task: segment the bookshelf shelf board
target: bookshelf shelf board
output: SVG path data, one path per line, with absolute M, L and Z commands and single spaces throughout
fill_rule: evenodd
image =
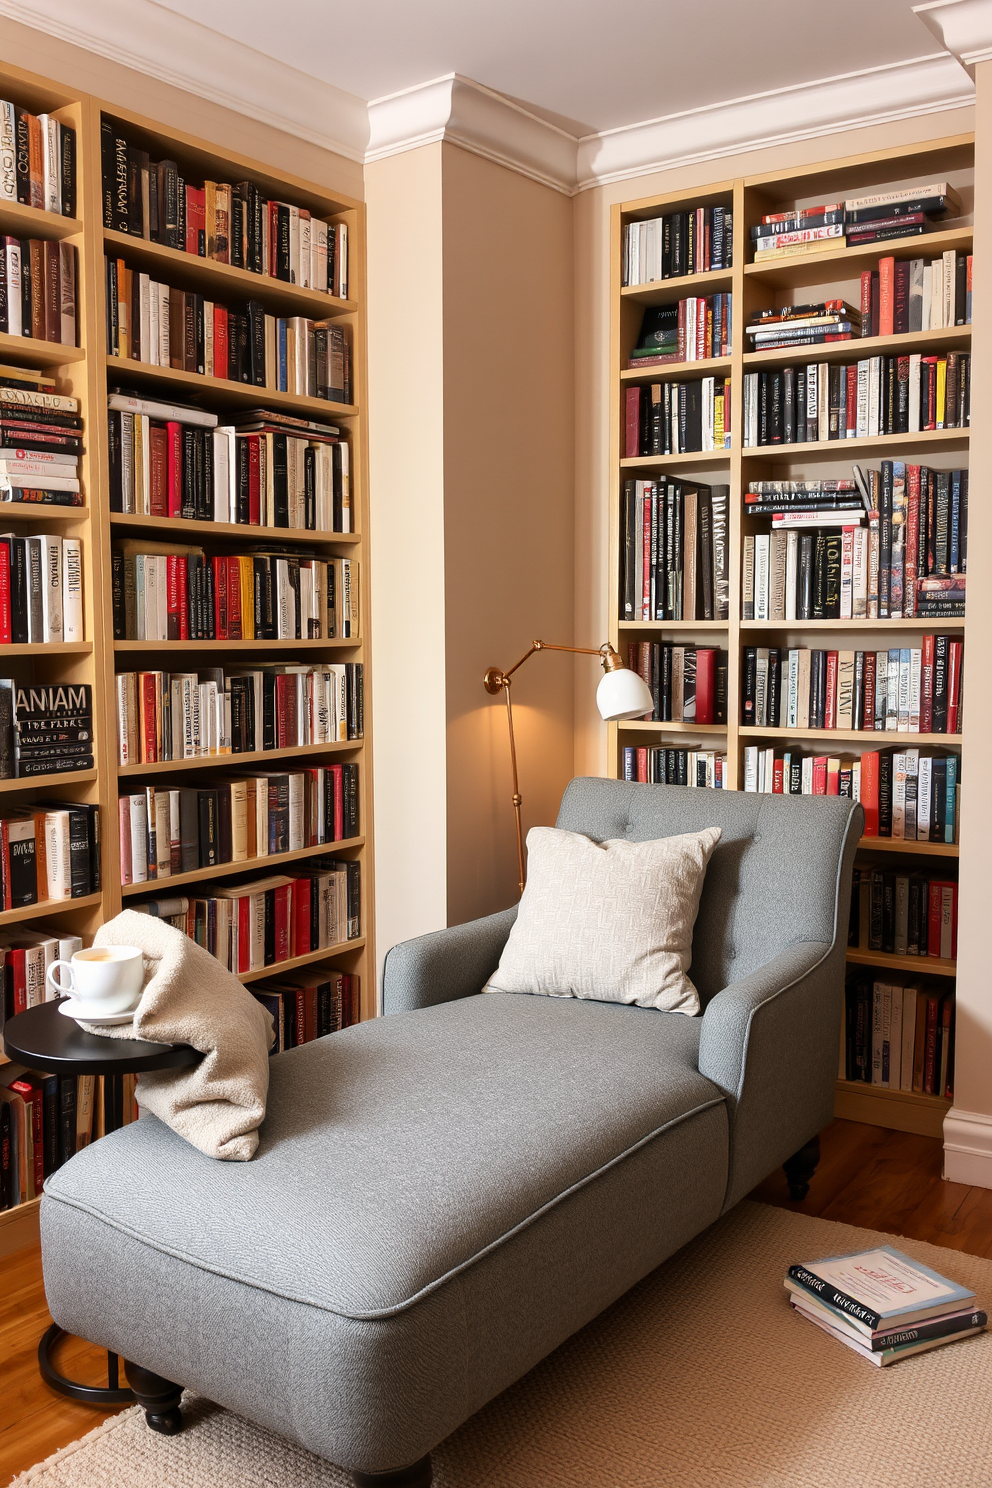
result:
M 280 865 L 318 855 L 331 854 L 351 848 L 362 847 L 365 843 L 364 835 L 288 852 L 217 864 L 166 877 L 123 885 L 121 892 L 125 898 L 157 890 L 164 896 L 171 893 L 172 888 L 180 885 L 237 874 L 245 871 L 268 869 L 280 872 Z
M 952 844 L 930 841 L 915 841 L 911 839 L 881 838 L 864 836 L 860 839 L 859 851 L 876 852 L 894 852 L 915 855 L 950 857 L 959 857 L 959 847 L 957 843 Z
M 98 892 L 76 898 L 47 899 L 28 906 L 24 906 L 0 912 L 0 925 L 7 925 L 22 922 L 40 916 L 69 911 L 89 908 L 102 903 L 102 892 Z
M 740 630 L 765 632 L 839 630 L 897 632 L 939 632 L 963 630 L 965 620 L 934 617 L 886 620 L 850 619 L 786 620 L 745 620 L 740 622 Z
M 238 768 L 246 764 L 264 764 L 270 761 L 275 769 L 278 762 L 309 757 L 317 753 L 340 752 L 362 749 L 363 739 L 299 746 L 293 746 L 281 749 L 210 755 L 193 758 L 117 766 L 118 777 L 140 776 L 145 774 L 205 768 L 222 769 L 233 767 Z M 63 780 L 67 777 L 54 777 Z
M 120 640 L 114 642 L 114 651 L 120 653 L 173 652 L 210 652 L 222 650 L 239 652 L 264 651 L 277 651 L 290 649 L 316 652 L 329 649 L 355 649 L 361 645 L 361 640 L 341 639 L 314 640 L 310 639 L 271 639 L 223 640 Z
M 44 520 L 53 519 L 73 521 L 88 520 L 90 513 L 89 506 L 68 506 L 46 503 L 4 501 L 0 500 L 0 521 L 6 518 L 17 520 L 27 519 L 32 520 Z
M 93 647 L 91 642 L 54 643 L 47 642 L 42 645 L 37 643 L 21 644 L 8 644 L 0 645 L 0 658 L 18 656 L 36 656 L 43 650 L 45 654 L 57 654 L 61 655 L 80 654 L 88 654 L 92 652 Z
M 729 373 L 732 365 L 732 357 L 721 357 L 689 361 L 660 363 L 644 368 L 634 367 L 620 371 L 621 382 L 629 383 L 682 380 L 695 375 L 705 376 Z
M 727 734 L 727 724 L 700 724 L 680 722 L 648 721 L 638 719 L 617 722 L 617 728 L 622 731 L 680 733 L 706 735 Z
M 929 974 L 952 976 L 956 975 L 956 961 L 952 959 L 945 959 L 926 956 L 910 956 L 866 950 L 850 946 L 847 950 L 847 959 L 849 963 L 918 972 L 922 975 Z
M 80 234 L 83 230 L 83 224 L 77 219 L 52 213 L 17 202 L 6 200 L 0 206 L 0 232 L 18 238 L 42 238 L 50 240 L 60 240 Z
M 353 545 L 361 542 L 362 538 L 360 533 L 338 533 L 305 529 L 273 527 L 240 523 L 227 523 L 150 515 L 112 512 L 109 519 L 113 527 L 209 537 L 235 537 L 252 543 L 267 542 L 279 543 L 288 542 L 327 545 Z
M 764 367 L 823 361 L 854 362 L 877 355 L 907 355 L 970 348 L 972 325 L 963 325 L 948 328 L 878 337 L 857 337 L 844 341 L 744 352 L 743 361 L 745 370 L 758 370 Z
M 667 470 L 670 466 L 683 465 L 703 465 L 726 464 L 730 461 L 731 451 L 727 449 L 708 451 L 692 451 L 684 453 L 654 456 L 641 456 L 620 459 L 620 468 L 634 470 Z
M 109 254 L 133 260 L 154 278 L 161 275 L 163 282 L 171 282 L 170 275 L 181 276 L 196 283 L 197 287 L 218 298 L 255 299 L 265 304 L 270 313 L 322 320 L 355 312 L 359 308 L 354 300 L 343 300 L 299 285 L 188 253 L 142 238 L 104 228 L 104 241 Z
M 79 362 L 85 360 L 86 352 L 81 348 L 29 337 L 0 332 L 0 360 L 9 363 L 25 363 L 36 368 L 45 368 Z
M 951 1102 L 945 1098 L 916 1091 L 909 1091 L 873 1085 L 860 1081 L 837 1080 L 837 1090 L 887 1100 L 895 1100 L 909 1102 L 925 1107 L 930 1107 L 943 1113 L 950 1108 Z
M 358 412 L 357 404 L 344 405 L 317 398 L 283 392 L 246 383 L 240 383 L 172 368 L 159 367 L 129 359 L 107 356 L 108 385 L 128 385 L 134 378 L 154 386 L 193 391 L 203 395 L 201 401 L 210 406 L 241 408 L 265 407 L 290 413 L 311 415 L 317 420 L 327 422 L 354 417 Z M 164 391 L 150 391 L 149 397 L 173 402 Z M 190 401 L 188 394 L 181 391 L 177 401 Z
M 733 269 L 726 269 L 665 279 L 621 288 L 621 300 L 634 300 L 645 305 L 664 304 L 676 299 L 697 297 L 732 289 Z
M 0 1212 L 0 1229 L 9 1224 L 16 1223 L 31 1216 L 36 1216 L 40 1206 L 40 1196 L 14 1206 Z M 4 1063 L 10 1062 L 5 1054 L 0 1061 Z M 4 1253 L 0 1249 L 0 1254 Z
M 704 631 L 723 632 L 728 630 L 730 622 L 722 620 L 632 621 L 622 619 L 618 622 L 620 630 L 657 634 L 665 632 L 687 632 Z
M 97 780 L 97 769 L 83 770 L 8 779 L 0 779 L 0 793 L 57 788 L 63 788 L 81 783 L 86 783 Z
M 778 462 L 794 460 L 798 456 L 813 455 L 842 460 L 847 452 L 863 453 L 876 452 L 883 458 L 887 449 L 899 450 L 926 449 L 935 446 L 951 449 L 964 449 L 968 444 L 970 430 L 954 428 L 905 434 L 893 434 L 851 439 L 756 446 L 746 446 L 741 453 L 744 460 L 755 459 Z
M 890 745 L 929 745 L 936 747 L 961 743 L 961 734 L 915 733 L 908 732 L 797 728 L 741 726 L 739 732 L 741 737 L 758 741 L 762 739 L 806 739 L 824 742 L 828 746 L 833 741 L 845 741 L 875 743 L 883 747 Z M 823 753 L 831 752 L 828 747 Z
M 973 227 L 964 227 L 849 247 L 829 249 L 819 253 L 788 257 L 779 262 L 746 263 L 744 267 L 744 274 L 772 287 L 794 288 L 859 275 L 865 267 L 876 266 L 879 257 L 897 255 L 904 258 L 922 258 L 930 262 L 947 250 L 964 251 L 972 249 Z
M 248 983 L 269 977 L 277 977 L 289 971 L 311 965 L 315 963 L 343 953 L 362 949 L 367 942 L 363 936 L 311 952 L 305 955 L 287 959 L 269 966 L 240 974 L 239 979 L 244 983 Z

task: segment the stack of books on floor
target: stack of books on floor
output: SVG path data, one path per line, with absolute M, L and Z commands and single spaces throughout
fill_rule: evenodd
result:
M 94 767 L 91 685 L 75 683 L 20 683 L 13 679 L 0 678 L 0 779 L 4 779 L 88 770 Z
M 628 366 L 633 369 L 669 363 L 692 362 L 731 355 L 732 294 L 726 293 L 712 296 L 681 300 L 675 304 L 648 307 L 645 311 L 637 344 L 630 356 Z
M 12 502 L 80 506 L 84 500 L 80 492 L 78 462 L 82 449 L 82 427 L 77 399 L 55 393 L 55 381 L 36 372 L 0 365 L 0 502 Z
M 806 345 L 817 345 L 849 340 L 861 331 L 861 312 L 839 298 L 824 301 L 756 312 L 752 321 L 746 328 L 746 333 L 751 339 L 751 348 L 754 352 Z
M 622 282 L 626 287 L 697 273 L 728 269 L 732 266 L 733 216 L 729 208 L 718 206 L 676 212 L 627 223 L 624 229 L 623 244 Z
M 953 1099 L 954 1072 L 955 999 L 945 980 L 932 977 L 874 979 L 862 973 L 849 976 L 846 987 L 839 1078 L 883 1088 Z
M 79 642 L 84 639 L 81 540 L 44 533 L 24 536 L 10 533 L 0 535 L 0 644 L 54 644 Z
M 276 1037 L 270 1056 L 352 1026 L 360 1020 L 360 978 L 331 968 L 311 972 L 303 971 L 272 981 L 267 980 L 253 985 L 249 990 L 272 1014 Z
M 876 1249 L 790 1266 L 784 1281 L 794 1311 L 879 1367 L 912 1355 L 977 1334 L 987 1326 L 986 1312 L 977 1308 L 975 1294 L 887 1244 Z

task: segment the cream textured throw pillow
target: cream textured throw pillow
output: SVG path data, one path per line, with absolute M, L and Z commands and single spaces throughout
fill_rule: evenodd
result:
M 695 1015 L 701 1010 L 697 991 L 686 973 L 691 960 L 692 935 L 708 860 L 722 833 L 719 827 L 640 843 L 621 839 L 597 843 L 582 834 L 538 826 L 528 832 L 528 881 L 497 970 L 488 984 L 491 990 L 617 1002 Z

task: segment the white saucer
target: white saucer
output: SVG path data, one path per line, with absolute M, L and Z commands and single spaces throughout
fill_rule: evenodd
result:
M 60 1014 L 74 1019 L 78 1022 L 83 1022 L 97 1026 L 112 1026 L 132 1022 L 136 1008 L 123 1012 L 111 1015 L 91 1014 L 86 1011 L 86 1005 L 77 1002 L 71 998 L 67 998 L 58 1002 L 58 1010 Z

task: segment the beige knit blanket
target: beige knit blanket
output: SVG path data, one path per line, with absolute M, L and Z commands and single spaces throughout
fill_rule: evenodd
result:
M 112 1028 L 89 1027 L 88 1031 L 103 1036 L 192 1045 L 203 1053 L 202 1061 L 190 1068 L 141 1073 L 136 1088 L 137 1102 L 205 1154 L 218 1159 L 245 1161 L 254 1156 L 258 1143 L 258 1128 L 264 1118 L 268 1081 L 268 1051 L 274 1036 L 272 1016 L 220 962 L 181 931 L 152 916 L 127 909 L 97 930 L 93 944 L 140 946 L 145 960 L 145 983 L 132 1023 Z

